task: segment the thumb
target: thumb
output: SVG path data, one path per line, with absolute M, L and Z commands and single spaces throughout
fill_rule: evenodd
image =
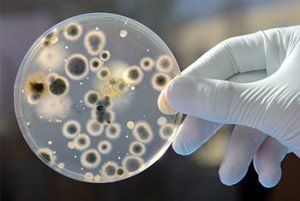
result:
M 181 76 L 171 81 L 168 86 L 164 91 L 169 107 L 176 111 L 190 115 L 210 121 L 221 123 L 237 124 L 242 121 L 233 114 L 237 114 L 236 110 L 242 109 L 243 101 L 241 97 L 242 93 L 246 90 L 246 85 L 220 80 L 208 79 L 196 77 L 188 76 Z M 239 111 L 242 115 L 245 112 Z

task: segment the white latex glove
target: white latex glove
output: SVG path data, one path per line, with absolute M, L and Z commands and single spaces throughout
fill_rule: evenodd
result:
M 227 185 L 232 185 L 240 181 L 244 176 L 252 159 L 261 184 L 266 187 L 273 187 L 279 182 L 281 175 L 280 163 L 288 152 L 294 152 L 299 158 L 300 154 L 300 26 L 284 28 L 278 28 L 225 40 L 213 48 L 182 72 L 182 76 L 173 79 L 159 97 L 158 105 L 162 112 L 169 113 L 180 112 L 188 115 L 177 131 L 173 144 L 174 151 L 183 155 L 189 155 L 201 146 L 225 124 L 236 124 L 222 162 L 219 172 L 221 181 Z

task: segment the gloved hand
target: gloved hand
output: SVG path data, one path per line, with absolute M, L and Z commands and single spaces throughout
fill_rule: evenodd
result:
M 280 163 L 288 152 L 294 152 L 299 158 L 300 154 L 300 26 L 284 28 L 278 28 L 225 40 L 210 50 L 185 70 L 181 75 L 170 82 L 160 95 L 158 104 L 161 111 L 168 114 L 179 112 L 187 114 L 187 117 L 178 129 L 172 146 L 176 152 L 183 155 L 191 154 L 202 145 L 225 124 L 236 124 L 224 156 L 219 172 L 221 181 L 227 185 L 232 185 L 240 181 L 246 173 L 249 165 L 253 159 L 255 169 L 259 176 L 260 183 L 266 187 L 273 187 L 279 182 L 281 175 Z

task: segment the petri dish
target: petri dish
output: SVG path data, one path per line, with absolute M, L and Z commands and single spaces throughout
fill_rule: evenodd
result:
M 117 15 L 104 13 L 92 13 L 73 17 L 56 24 L 39 37 L 26 54 L 22 62 L 16 79 L 14 91 L 15 109 L 18 122 L 24 138 L 34 153 L 46 164 L 54 170 L 65 176 L 76 180 L 94 183 L 101 183 L 112 182 L 128 178 L 141 172 L 150 166 L 161 157 L 171 144 L 174 133 L 181 119 L 180 115 L 165 115 L 160 112 L 157 106 L 157 99 L 160 92 L 170 80 L 180 73 L 177 62 L 168 47 L 158 36 L 145 26 L 129 18 Z

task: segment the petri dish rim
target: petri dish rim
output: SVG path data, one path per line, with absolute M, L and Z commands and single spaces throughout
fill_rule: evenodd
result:
M 52 26 L 45 31 L 31 46 L 23 58 L 19 68 L 15 79 L 14 90 L 14 106 L 16 118 L 23 137 L 30 148 L 35 154 L 42 162 L 53 170 L 59 173 L 68 178 L 79 181 L 89 183 L 109 183 L 113 182 L 120 181 L 130 178 L 140 173 L 151 166 L 162 157 L 162 156 L 167 150 L 170 146 L 174 138 L 175 131 L 173 135 L 168 139 L 163 147 L 157 152 L 155 156 L 135 172 L 129 173 L 121 179 L 117 179 L 113 181 L 97 182 L 93 180 L 78 179 L 83 177 L 83 175 L 69 170 L 65 168 L 60 170 L 56 162 L 50 165 L 45 162 L 41 157 L 36 154 L 36 150 L 39 148 L 30 134 L 27 130 L 25 125 L 24 116 L 23 112 L 20 106 L 20 99 L 22 95 L 22 91 L 20 85 L 27 68 L 25 68 L 27 62 L 31 55 L 34 55 L 37 50 L 39 42 L 56 27 L 62 27 L 62 25 L 72 22 L 75 20 L 79 22 L 86 20 L 98 19 L 101 20 L 106 19 L 124 22 L 128 26 L 135 30 L 138 30 L 142 36 L 146 37 L 166 52 L 172 58 L 175 63 L 173 69 L 176 75 L 180 75 L 180 70 L 177 61 L 169 48 L 160 37 L 149 28 L 137 21 L 127 17 L 121 15 L 109 13 L 96 12 L 92 13 L 83 14 L 71 17 L 60 22 Z M 174 123 L 179 123 L 183 115 L 178 113 L 174 118 Z

